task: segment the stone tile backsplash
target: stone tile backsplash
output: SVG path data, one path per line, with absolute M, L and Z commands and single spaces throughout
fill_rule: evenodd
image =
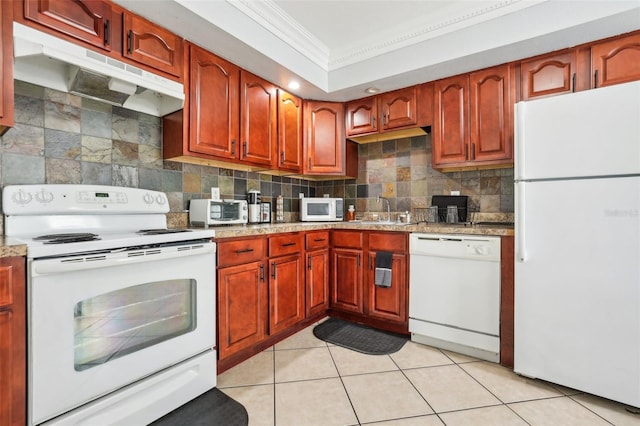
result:
M 243 199 L 248 190 L 261 190 L 265 202 L 283 194 L 287 221 L 298 220 L 299 195 L 345 197 L 345 205 L 354 204 L 358 213 L 380 211 L 376 201 L 378 195 L 389 198 L 392 212 L 403 212 L 412 208 L 429 206 L 432 194 L 449 194 L 451 190 L 458 190 L 464 195 L 469 195 L 471 207 L 484 212 L 513 212 L 513 169 L 441 173 L 431 168 L 431 144 L 429 135 L 404 139 L 359 145 L 358 179 L 327 181 L 315 181 L 166 161 L 162 159 L 162 131 L 160 118 L 21 82 L 15 81 L 15 126 L 0 139 L 0 185 L 45 183 L 96 184 L 137 187 L 167 192 L 172 212 L 183 212 L 192 198 L 209 198 L 211 186 L 218 186 L 224 198 Z

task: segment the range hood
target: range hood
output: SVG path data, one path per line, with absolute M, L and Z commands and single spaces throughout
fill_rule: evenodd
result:
M 156 116 L 162 116 L 178 110 L 184 106 L 184 86 L 177 82 L 146 71 L 18 23 L 14 21 L 14 79 L 57 90 L 71 93 Z

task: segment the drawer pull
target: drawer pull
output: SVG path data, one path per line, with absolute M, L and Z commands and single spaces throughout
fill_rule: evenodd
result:
M 294 242 L 287 242 L 289 243 L 284 243 L 280 245 L 283 247 L 287 247 L 296 245 L 296 243 Z
M 314 242 L 321 242 L 326 241 L 326 238 L 318 238 L 314 239 Z
M 255 250 L 251 248 L 247 248 L 245 249 L 240 249 L 236 250 L 236 253 L 239 254 L 252 252 Z

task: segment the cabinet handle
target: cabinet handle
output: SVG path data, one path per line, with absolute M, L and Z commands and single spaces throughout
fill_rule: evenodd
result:
M 382 121 L 383 125 L 387 123 L 386 115 L 384 113 L 382 116 Z
M 469 160 L 468 145 L 465 145 L 465 160 Z
M 596 68 L 594 75 L 594 88 L 598 88 L 598 71 Z
M 572 92 L 575 92 L 576 90 L 576 73 L 573 73 L 572 80 Z
M 360 254 L 358 254 L 357 257 L 357 267 L 360 267 L 361 265 L 360 258 Z
M 239 254 L 245 253 L 252 252 L 255 250 L 251 248 L 247 248 L 245 249 L 240 249 L 236 250 L 236 253 Z
M 105 30 L 104 39 L 105 45 L 109 45 L 110 43 L 110 20 L 106 20 L 104 26 L 104 32 Z
M 473 144 L 472 142 L 471 159 L 474 160 L 475 160 L 476 147 L 474 142 Z
M 264 265 L 262 264 L 261 263 L 259 267 L 260 269 L 260 281 L 263 281 L 263 283 L 265 278 L 264 273 Z
M 133 38 L 132 30 L 129 30 L 127 38 L 127 45 L 128 53 L 131 54 L 133 49 L 132 44 L 132 36 Z
M 285 153 L 283 150 L 281 153 L 281 165 L 284 165 L 285 161 Z
M 286 247 L 293 246 L 297 243 L 294 242 L 287 242 L 289 243 L 285 243 L 281 244 L 282 247 Z
M 248 145 L 246 141 L 244 141 L 243 144 L 243 155 L 245 159 L 247 156 L 247 145 Z
M 315 241 L 313 242 L 319 242 L 326 241 L 326 239 L 324 238 L 317 238 L 313 240 Z
M 231 142 L 231 153 L 234 157 L 235 156 L 236 150 L 236 141 L 234 138 Z
M 310 157 L 308 160 L 308 169 L 310 170 L 312 167 L 312 161 Z
M 311 270 L 312 270 L 312 256 L 310 255 L 308 255 L 308 269 Z
M 274 262 L 273 261 L 271 266 L 272 268 L 272 277 L 275 281 L 276 277 L 276 263 Z

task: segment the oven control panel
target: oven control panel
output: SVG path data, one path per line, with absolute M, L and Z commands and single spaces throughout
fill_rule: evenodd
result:
M 91 213 L 95 214 L 166 213 L 170 210 L 166 194 L 162 192 L 136 188 L 95 185 L 70 185 L 44 184 L 42 185 L 8 185 L 3 190 L 2 198 L 4 214 L 9 215 L 68 214 L 70 215 Z

